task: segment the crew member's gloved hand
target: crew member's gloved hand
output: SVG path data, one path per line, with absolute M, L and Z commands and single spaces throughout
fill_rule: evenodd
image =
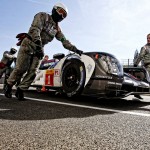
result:
M 35 55 L 38 59 L 42 60 L 44 56 L 44 52 L 43 52 L 42 48 L 37 46 L 35 53 Z
M 83 51 L 77 49 L 76 51 L 75 49 L 75 53 L 79 54 L 81 56 L 82 53 L 83 55 Z
M 28 39 L 32 40 L 31 36 L 30 36 L 26 33 L 20 33 L 15 37 L 18 38 L 18 43 L 15 45 L 20 46 L 23 40 L 23 39 L 27 37 Z
M 43 59 L 44 55 L 43 51 L 38 51 L 40 52 L 36 52 L 36 57 L 40 59 L 41 61 Z
M 134 67 L 137 67 L 136 63 L 135 65 L 134 63 Z
M 38 48 L 35 53 L 35 56 L 41 60 L 43 59 L 44 55 L 44 53 L 42 49 L 39 50 Z
M 44 50 L 43 52 L 42 44 L 40 40 L 38 40 L 34 42 L 36 45 L 35 56 L 41 60 L 42 58 L 43 60 L 44 54 Z

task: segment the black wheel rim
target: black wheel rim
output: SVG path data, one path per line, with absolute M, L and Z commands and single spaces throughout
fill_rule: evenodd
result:
M 78 69 L 73 65 L 71 66 L 69 66 L 68 69 L 67 69 L 64 77 L 65 85 L 68 89 L 70 91 L 74 90 L 78 87 L 80 80 L 80 74 Z

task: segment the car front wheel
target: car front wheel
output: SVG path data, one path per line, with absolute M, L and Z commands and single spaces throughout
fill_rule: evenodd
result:
M 62 72 L 62 87 L 65 94 L 69 97 L 75 96 L 81 94 L 84 87 L 86 75 L 85 72 L 85 68 L 83 63 L 78 60 L 74 60 L 67 62 L 64 66 Z

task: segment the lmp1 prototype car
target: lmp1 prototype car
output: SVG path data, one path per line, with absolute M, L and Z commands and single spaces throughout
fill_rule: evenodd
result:
M 120 63 L 116 57 L 108 53 L 102 52 L 87 52 L 79 56 L 78 54 L 72 53 L 65 55 L 61 53 L 54 55 L 52 60 L 50 60 L 44 64 L 42 68 L 39 69 L 36 77 L 32 85 L 34 87 L 40 87 L 45 86 L 47 89 L 66 94 L 69 97 L 80 95 L 84 95 L 93 96 L 99 98 L 121 98 L 130 95 L 146 94 L 150 93 L 150 87 L 149 82 L 150 84 L 149 76 L 148 72 L 142 67 L 132 67 L 124 68 Z

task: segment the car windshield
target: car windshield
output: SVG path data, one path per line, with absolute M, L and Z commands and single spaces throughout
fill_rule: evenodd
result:
M 54 68 L 54 66 L 58 63 L 54 60 L 56 59 L 50 59 L 52 60 L 42 61 L 40 65 L 39 70 L 44 70 Z
M 106 72 L 110 74 L 119 75 L 119 76 L 123 76 L 123 70 L 122 66 L 119 61 L 120 60 L 118 60 L 112 55 L 106 54 L 100 53 L 102 54 L 98 54 L 98 58 L 99 62 L 105 71 Z

